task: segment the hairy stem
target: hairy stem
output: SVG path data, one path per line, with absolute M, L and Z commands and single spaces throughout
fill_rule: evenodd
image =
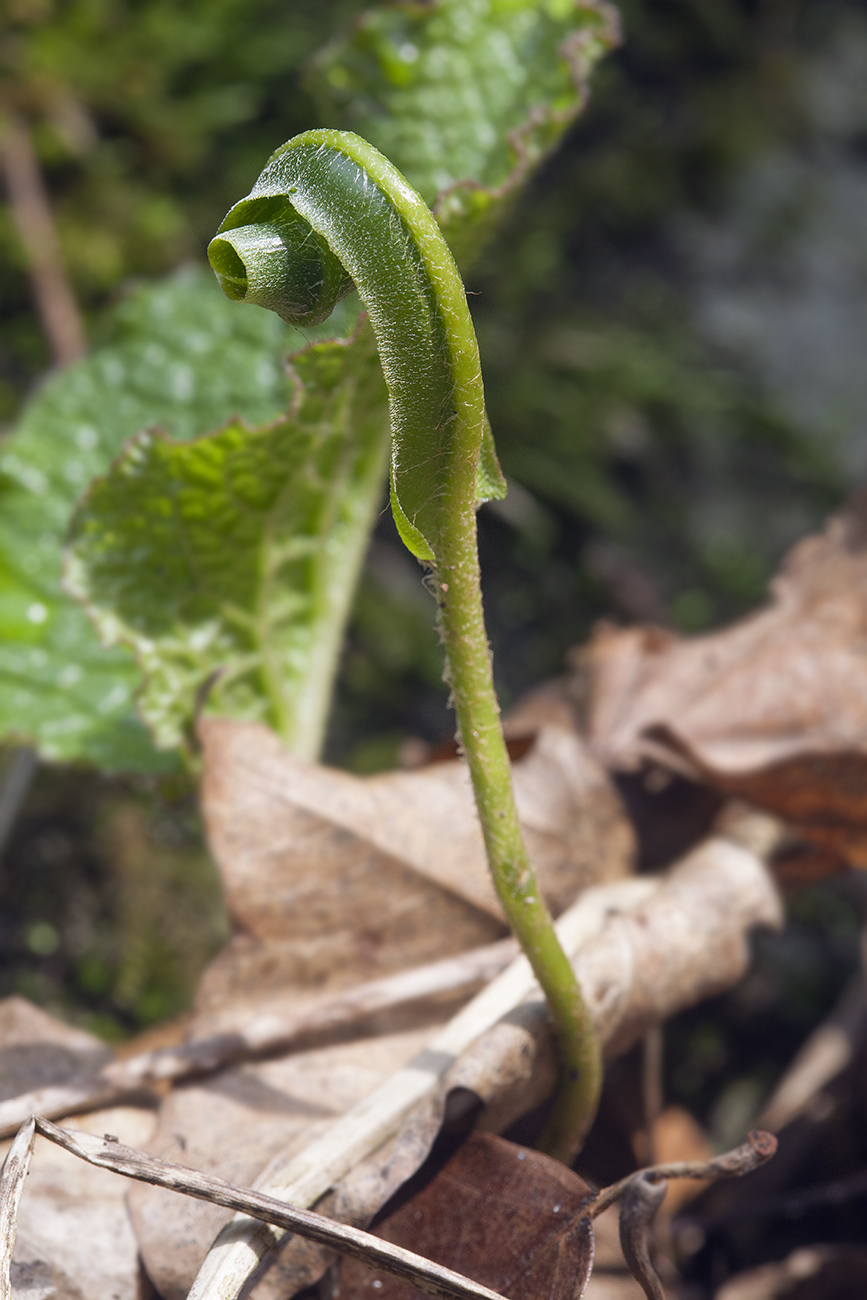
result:
M 555 932 L 529 860 L 514 801 L 509 760 L 499 716 L 483 614 L 477 552 L 475 515 L 473 511 L 443 547 L 434 575 L 447 657 L 447 671 L 458 721 L 460 741 L 470 771 L 491 873 L 503 908 L 549 1004 L 558 1035 L 560 1081 L 553 1112 L 540 1143 L 542 1149 L 567 1163 L 576 1155 L 597 1109 L 602 1077 L 601 1055 L 589 1010 Z
M 316 129 L 294 138 L 274 154 L 248 197 L 232 207 L 208 252 L 228 296 L 265 305 L 296 324 L 322 321 L 354 283 L 369 313 L 388 387 L 392 437 L 392 505 L 398 529 L 408 548 L 433 570 L 461 743 L 469 766 L 492 875 L 506 915 L 547 998 L 558 1037 L 562 1080 L 544 1147 L 568 1162 L 578 1149 L 595 1112 L 601 1080 L 600 1056 L 590 1017 L 570 965 L 561 948 L 529 862 L 513 799 L 510 766 L 500 724 L 482 607 L 476 536 L 480 453 L 485 447 L 488 477 L 495 460 L 486 427 L 478 347 L 459 273 L 434 217 L 398 171 L 371 145 L 350 133 Z

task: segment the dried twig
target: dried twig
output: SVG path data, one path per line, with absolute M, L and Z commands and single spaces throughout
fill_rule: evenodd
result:
M 212 1073 L 243 1061 L 288 1052 L 301 1040 L 310 1035 L 346 1028 L 373 1014 L 447 993 L 469 993 L 493 980 L 517 957 L 518 942 L 510 938 L 437 962 L 359 985 L 342 993 L 321 995 L 301 1006 L 284 1006 L 248 1018 L 229 1030 L 174 1047 L 148 1051 L 107 1065 L 94 1075 L 62 1085 L 50 1086 L 0 1102 L 0 1138 L 15 1133 L 28 1115 L 36 1113 L 54 1119 L 115 1104 L 147 1087 Z
M 665 1294 L 650 1257 L 647 1239 L 651 1224 L 665 1197 L 667 1180 L 676 1178 L 713 1179 L 739 1177 L 762 1165 L 774 1155 L 777 1147 L 777 1139 L 767 1132 L 752 1131 L 746 1143 L 710 1161 L 684 1161 L 661 1164 L 640 1170 L 601 1190 L 584 1203 L 583 1212 L 586 1217 L 596 1218 L 618 1200 L 623 1201 L 620 1218 L 620 1240 L 625 1260 L 634 1278 L 639 1282 L 648 1300 L 665 1300 Z
M 641 1171 L 630 1179 L 623 1201 L 620 1217 L 620 1243 L 626 1263 L 633 1277 L 638 1281 L 649 1300 L 665 1300 L 665 1294 L 650 1257 L 647 1239 L 649 1228 L 666 1195 L 666 1182 L 662 1179 L 655 1179 L 648 1171 Z
M 632 1174 L 601 1190 L 585 1203 L 584 1212 L 594 1219 L 617 1201 L 624 1197 L 635 1180 L 640 1177 L 658 1181 L 680 1178 L 707 1180 L 742 1176 L 768 1161 L 776 1152 L 777 1140 L 771 1133 L 752 1130 L 746 1143 L 709 1161 L 684 1161 L 655 1165 Z
M 11 213 L 27 255 L 33 290 L 41 322 L 56 363 L 65 365 L 79 358 L 87 348 L 81 317 L 64 262 L 53 214 L 28 125 L 20 115 L 11 111 L 0 125 L 0 163 L 7 188 Z
M 21 1128 L 8 1153 L 0 1175 L 0 1300 L 11 1300 L 12 1295 L 11 1280 L 11 1260 L 16 1238 L 18 1208 L 32 1153 L 35 1122 L 32 1116 Z
M 767 845 L 735 844 L 730 836 L 712 838 L 662 880 L 643 878 L 592 889 L 559 922 L 563 946 L 577 957 L 579 974 L 590 997 L 602 1041 L 620 1050 L 680 1007 L 729 985 L 742 971 L 749 955 L 744 936 L 753 924 L 776 924 L 780 907 L 761 861 Z M 548 1040 L 543 1007 L 525 960 L 517 960 L 434 1037 L 427 1050 L 330 1128 L 328 1132 L 279 1169 L 279 1183 L 266 1172 L 260 1181 L 259 1193 L 308 1207 L 397 1131 L 415 1105 L 441 1088 L 447 1071 L 451 1086 L 467 1086 L 489 1101 L 498 1096 L 495 1085 L 481 1076 L 487 1038 L 498 1051 L 505 1033 L 510 1064 L 503 1077 L 517 1079 L 506 1106 L 524 1108 L 540 1099 L 518 1077 L 526 1068 L 535 1080 L 544 1076 Z M 230 1300 L 256 1262 L 283 1236 L 280 1229 L 248 1218 L 246 1225 L 235 1219 L 218 1238 L 200 1272 L 193 1294 L 215 1300 Z M 531 1000 L 516 1022 L 501 1019 L 527 997 Z M 708 1177 L 705 1166 L 691 1176 Z M 671 1176 L 683 1176 L 683 1167 L 677 1166 Z M 315 1011 L 310 1003 L 303 1014 Z
M 817 1027 L 802 1046 L 776 1086 L 757 1119 L 758 1125 L 777 1133 L 806 1109 L 819 1092 L 851 1064 L 867 1033 L 867 1004 L 863 977 L 860 973 L 853 979 L 830 1016 Z
M 153 1050 L 109 1064 L 94 1075 L 62 1085 L 49 1086 L 0 1102 L 0 1137 L 11 1136 L 31 1113 L 53 1119 L 109 1106 L 154 1085 L 209 1074 L 249 1059 L 291 1051 L 294 1045 L 307 1036 L 345 1028 L 372 1014 L 446 993 L 458 993 L 489 984 L 514 962 L 516 971 L 486 999 L 482 1009 L 492 1003 L 499 1018 L 528 992 L 533 982 L 526 962 L 515 961 L 519 945 L 512 937 L 463 954 L 363 984 L 339 994 L 326 994 L 298 1007 L 284 1007 L 247 1018 L 235 1028 L 172 1048 Z M 558 923 L 570 950 L 597 931 L 609 910 L 639 905 L 654 891 L 656 882 L 631 880 L 587 892 L 577 913 L 571 908 Z
M 240 1212 L 294 1233 L 380 1269 L 433 1296 L 449 1300 L 501 1300 L 495 1292 L 429 1260 L 365 1232 L 248 1189 L 240 1189 L 224 1181 L 187 1168 L 159 1160 L 139 1150 L 125 1146 L 108 1134 L 102 1138 L 88 1133 L 63 1129 L 40 1117 L 30 1117 L 15 1139 L 3 1172 L 9 1169 L 10 1193 L 2 1209 L 3 1244 L 9 1243 L 0 1263 L 0 1300 L 11 1300 L 11 1286 L 8 1281 L 9 1260 L 14 1239 L 15 1217 L 36 1131 L 74 1155 L 97 1167 Z
M 487 987 L 438 1034 L 421 1057 L 395 1075 L 282 1171 L 281 1184 L 269 1184 L 267 1190 L 296 1204 L 310 1205 L 351 1167 L 395 1132 L 412 1107 L 438 1087 L 444 1073 L 466 1046 L 534 991 L 535 982 L 525 957 L 513 958 L 518 946 L 509 939 L 468 954 L 364 985 L 351 991 L 312 1002 L 290 1017 L 262 1016 L 229 1034 L 116 1062 L 85 1082 L 43 1090 L 0 1104 L 0 1131 L 6 1131 L 36 1109 L 34 1103 L 50 1103 L 56 1115 L 111 1103 L 151 1082 L 200 1074 L 257 1054 L 285 1049 L 305 1034 L 346 1023 L 377 1010 L 488 980 Z M 610 915 L 640 906 L 655 894 L 661 882 L 647 877 L 590 889 L 561 917 L 557 927 L 566 951 L 573 954 L 600 932 Z M 279 1239 L 286 1227 L 280 1220 L 262 1218 L 243 1205 L 219 1202 L 261 1221 L 254 1243 L 241 1244 L 236 1268 L 242 1271 L 250 1265 L 250 1249 L 259 1256 Z M 210 1258 L 227 1265 L 224 1251 Z M 41 1120 L 39 1129 L 49 1135 L 47 1120 Z M 116 1156 L 119 1148 L 113 1145 L 108 1154 Z M 257 1191 L 267 1202 L 274 1199 Z

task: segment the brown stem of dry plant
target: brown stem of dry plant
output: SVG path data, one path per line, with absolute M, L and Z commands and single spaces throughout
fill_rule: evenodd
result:
M 777 1140 L 770 1132 L 754 1131 L 748 1135 L 747 1142 L 714 1159 L 707 1161 L 679 1161 L 644 1168 L 603 1189 L 585 1203 L 584 1213 L 593 1220 L 618 1200 L 623 1201 L 620 1217 L 620 1240 L 624 1257 L 632 1275 L 641 1286 L 648 1300 L 665 1300 L 665 1293 L 652 1261 L 648 1241 L 648 1235 L 655 1216 L 665 1198 L 667 1180 L 679 1178 L 710 1180 L 743 1176 L 767 1162 L 776 1152 Z
M 632 1176 L 624 1196 L 620 1216 L 619 1233 L 621 1246 L 626 1263 L 632 1275 L 642 1288 L 648 1300 L 666 1300 L 664 1291 L 651 1259 L 648 1237 L 650 1226 L 665 1197 L 666 1185 L 664 1180 L 652 1178 L 645 1170 Z
M 12 216 L 26 253 L 33 292 L 40 320 L 55 362 L 63 367 L 85 354 L 87 345 L 82 320 L 65 265 L 50 202 L 27 123 L 19 114 L 11 110 L 0 123 L 0 158 Z
M 32 1115 L 20 1129 L 8 1153 L 0 1174 L 0 1300 L 12 1300 L 12 1292 L 10 1268 L 16 1236 L 18 1207 L 31 1160 L 35 1123 Z
M 640 1178 L 655 1182 L 683 1178 L 710 1180 L 743 1176 L 770 1160 L 777 1150 L 777 1139 L 770 1133 L 757 1130 L 750 1133 L 745 1143 L 709 1161 L 680 1161 L 652 1166 L 638 1171 L 599 1191 L 585 1206 L 585 1212 L 592 1218 L 596 1218 L 613 1204 L 626 1196 L 635 1180 Z

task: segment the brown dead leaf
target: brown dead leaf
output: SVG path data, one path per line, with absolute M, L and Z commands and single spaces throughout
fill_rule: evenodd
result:
M 258 1000 L 276 992 L 339 988 L 488 943 L 507 932 L 491 882 L 467 773 L 463 763 L 443 763 L 424 770 L 361 778 L 298 760 L 264 727 L 210 718 L 201 725 L 206 767 L 203 804 L 211 844 L 222 873 L 228 903 L 238 934 L 205 976 L 197 1004 L 198 1013 L 219 1015 L 229 1001 L 247 995 Z M 515 770 L 516 799 L 532 856 L 549 903 L 558 914 L 584 886 L 621 877 L 630 871 L 634 846 L 630 828 L 615 791 L 574 733 L 547 727 Z
M 609 769 L 634 769 L 649 760 L 691 775 L 782 817 L 822 851 L 867 867 L 867 497 L 861 497 L 828 523 L 825 533 L 805 539 L 790 553 L 772 587 L 770 607 L 721 632 L 686 639 L 655 628 L 600 629 L 578 662 L 588 694 L 587 721 L 593 748 Z
M 507 1297 L 545 1296 L 552 1300 L 571 1300 L 582 1295 L 593 1262 L 593 1232 L 588 1220 L 576 1224 L 578 1209 L 590 1190 L 578 1176 L 555 1160 L 486 1133 L 472 1134 L 446 1164 L 422 1190 L 384 1218 L 374 1231 L 377 1235 L 460 1272 Z M 343 1259 L 337 1267 L 332 1293 L 333 1300 L 425 1300 L 421 1292 L 355 1260 Z

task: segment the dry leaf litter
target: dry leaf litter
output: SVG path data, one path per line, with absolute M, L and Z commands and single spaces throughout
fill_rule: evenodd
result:
M 784 566 L 769 608 L 721 634 L 682 640 L 653 629 L 601 630 L 583 655 L 567 692 L 545 691 L 510 728 L 536 737 L 514 769 L 518 804 L 544 892 L 556 914 L 586 887 L 628 880 L 635 855 L 633 833 L 605 768 L 622 772 L 650 762 L 739 796 L 781 818 L 828 860 L 867 863 L 867 718 L 859 685 L 867 673 L 867 532 L 863 502 L 832 521 L 825 535 L 802 542 Z M 465 771 L 457 763 L 363 779 L 298 762 L 259 727 L 211 719 L 203 726 L 205 814 L 236 932 L 203 979 L 190 1031 L 192 1038 L 230 1032 L 255 1012 L 298 1004 L 499 940 L 506 930 L 488 879 Z M 281 1058 L 249 1061 L 170 1090 L 155 1110 L 129 1106 L 81 1118 L 79 1125 L 243 1184 L 264 1184 L 425 1048 L 456 1007 L 454 991 L 326 1032 Z M 754 815 L 739 817 L 687 855 L 642 904 L 619 908 L 580 952 L 576 965 L 610 1058 L 675 1011 L 734 983 L 747 964 L 749 930 L 779 923 L 779 903 L 762 861 L 780 844 L 777 824 Z M 99 1300 L 140 1294 L 139 1248 L 149 1275 L 166 1300 L 185 1295 L 226 1212 L 142 1187 L 131 1194 L 132 1234 L 122 1181 L 39 1148 L 25 1192 L 15 1257 L 16 1293 L 34 1300 L 82 1293 Z M 363 1226 L 424 1160 L 439 1129 L 444 1106 L 475 1095 L 483 1104 L 478 1127 L 496 1132 L 543 1099 L 553 1080 L 553 1055 L 543 1006 L 533 994 L 440 1071 L 437 1089 L 404 1116 L 398 1130 L 341 1177 L 318 1208 Z M 0 1006 L 3 1097 L 92 1075 L 107 1059 L 105 1047 L 13 998 Z M 331 1261 L 327 1252 L 292 1239 L 246 1293 L 282 1297 L 321 1276 Z M 636 1286 L 600 1264 L 588 1296 L 628 1295 Z M 590 743 L 581 740 L 567 699 L 579 701 Z M 818 1257 L 811 1276 L 843 1267 L 838 1257 Z

